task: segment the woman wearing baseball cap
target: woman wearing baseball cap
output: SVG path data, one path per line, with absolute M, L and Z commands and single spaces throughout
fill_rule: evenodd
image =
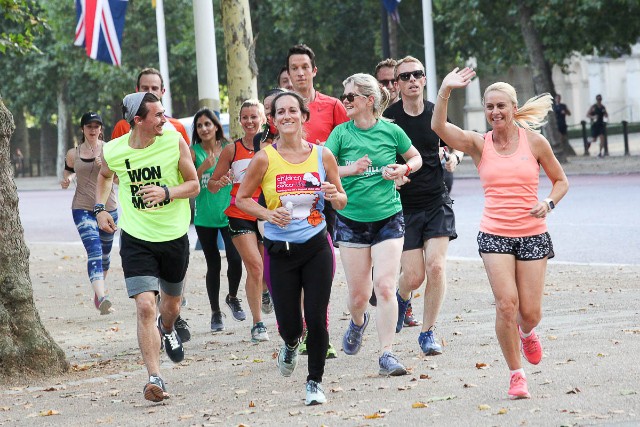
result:
M 94 306 L 104 315 L 112 312 L 112 304 L 105 292 L 105 280 L 110 264 L 110 255 L 114 235 L 99 230 L 93 210 L 95 202 L 97 176 L 100 170 L 103 141 L 103 123 L 100 115 L 94 112 L 86 112 L 81 118 L 82 143 L 68 151 L 65 160 L 65 168 L 60 186 L 66 190 L 75 177 L 76 187 L 72 205 L 72 216 L 88 256 L 88 275 L 94 291 Z M 112 189 L 105 207 L 117 223 L 117 206 L 115 193 Z

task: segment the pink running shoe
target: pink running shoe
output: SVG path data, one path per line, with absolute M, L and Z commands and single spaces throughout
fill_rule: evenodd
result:
M 510 385 L 508 393 L 510 399 L 514 400 L 517 399 L 527 399 L 531 397 L 528 391 L 527 380 L 520 372 L 512 374 L 510 380 Z
M 521 349 L 524 356 L 527 361 L 533 365 L 537 365 L 541 361 L 543 353 L 542 347 L 539 338 L 535 332 L 535 330 L 532 330 L 531 335 L 525 338 L 522 335 L 523 333 L 520 327 L 518 327 L 520 335 L 521 341 Z

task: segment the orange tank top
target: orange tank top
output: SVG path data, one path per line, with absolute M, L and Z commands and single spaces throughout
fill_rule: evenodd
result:
M 233 186 L 231 192 L 231 199 L 230 206 L 225 210 L 225 214 L 229 217 L 256 221 L 256 217 L 247 214 L 238 208 L 235 204 L 236 196 L 239 188 L 245 176 L 249 164 L 254 155 L 254 150 L 248 150 L 243 144 L 241 139 L 239 139 L 234 142 L 235 146 L 235 152 L 233 160 L 231 164 L 231 170 L 233 182 Z M 261 188 L 259 187 L 251 197 L 257 202 L 261 192 Z
M 480 226 L 480 231 L 496 235 L 508 237 L 523 237 L 541 234 L 548 230 L 544 219 L 531 216 L 529 212 L 538 201 L 538 188 L 540 167 L 530 148 L 525 130 L 519 127 L 518 138 L 518 147 L 514 153 L 507 155 L 498 154 L 494 147 L 491 130 L 485 134 L 481 161 L 478 165 L 478 171 L 485 196 L 485 204 Z

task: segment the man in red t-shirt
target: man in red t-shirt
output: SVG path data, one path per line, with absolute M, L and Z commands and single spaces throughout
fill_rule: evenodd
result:
M 332 130 L 337 126 L 349 120 L 343 105 L 338 99 L 321 93 L 314 89 L 313 80 L 317 73 L 317 68 L 315 62 L 315 54 L 308 46 L 301 44 L 290 47 L 287 58 L 287 65 L 289 74 L 294 91 L 302 96 L 308 104 L 310 115 L 309 120 L 303 125 L 306 133 L 306 140 L 316 144 L 324 144 Z
M 161 99 L 165 91 L 161 72 L 154 68 L 145 68 L 138 74 L 135 92 L 150 92 Z M 174 130 L 178 131 L 190 146 L 190 139 L 183 125 L 176 119 L 166 116 L 167 120 L 162 129 L 169 130 Z M 111 139 L 117 138 L 129 132 L 131 127 L 127 121 L 123 119 L 116 123 L 111 135 Z

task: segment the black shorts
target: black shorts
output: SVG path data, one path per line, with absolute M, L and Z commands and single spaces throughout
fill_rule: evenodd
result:
M 167 294 L 173 296 L 181 296 L 184 280 L 189 262 L 189 242 L 187 234 L 179 238 L 165 242 L 149 242 L 133 237 L 122 230 L 120 240 L 120 252 L 125 280 L 129 298 L 144 292 L 151 291 L 158 293 L 160 289 Z
M 371 222 L 364 222 L 354 221 L 342 216 L 338 212 L 336 224 L 336 241 L 340 247 L 363 248 L 369 247 L 386 240 L 400 238 L 404 236 L 405 229 L 404 224 L 403 212 L 399 212 L 383 220 Z
M 258 241 L 261 242 L 263 241 L 263 237 L 259 230 L 258 226 L 257 221 L 251 221 L 251 220 L 229 217 L 229 232 L 232 239 L 239 236 L 252 233 L 256 235 Z
M 449 237 L 449 241 L 458 238 L 455 227 L 455 216 L 452 207 L 452 201 L 449 202 L 428 210 L 412 213 L 405 213 L 405 238 L 403 251 L 406 251 L 423 248 L 424 242 L 431 238 L 442 237 Z
M 519 237 L 510 237 L 500 236 L 482 232 L 479 232 L 477 239 L 480 254 L 485 253 L 510 254 L 515 256 L 516 260 L 538 260 L 547 257 L 550 259 L 554 257 L 553 245 L 550 236 L 548 232 L 533 236 Z
M 604 122 L 600 123 L 598 122 L 594 122 L 591 126 L 591 133 L 593 138 L 597 138 L 598 136 L 606 134 L 605 133 L 606 125 Z

